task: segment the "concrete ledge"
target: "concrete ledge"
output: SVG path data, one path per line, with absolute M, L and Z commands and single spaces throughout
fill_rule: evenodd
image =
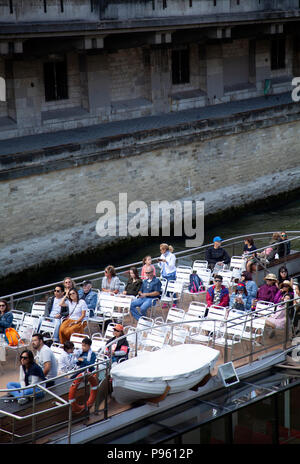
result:
M 60 122 L 64 120 L 69 120 L 80 119 L 87 116 L 89 114 L 87 110 L 86 110 L 81 107 L 69 107 L 71 108 L 66 108 L 54 110 L 44 111 L 41 113 L 42 119 L 42 124 Z
M 55 170 L 87 165 L 95 162 L 134 156 L 159 148 L 177 146 L 183 143 L 189 143 L 197 140 L 201 141 L 232 134 L 251 131 L 258 129 L 300 120 L 300 106 L 297 102 L 264 108 L 259 108 L 219 117 L 216 115 L 210 118 L 170 125 L 170 119 L 166 118 L 167 124 L 165 126 L 155 127 L 157 119 L 153 118 L 153 125 L 151 129 L 141 130 L 137 122 L 135 130 L 123 133 L 121 128 L 117 135 L 99 137 L 84 141 L 73 142 L 54 146 L 49 146 L 36 150 L 29 150 L 17 153 L 13 152 L 9 154 L 0 156 L 0 180 L 6 180 L 13 179 L 50 172 Z M 11 144 L 13 149 L 14 143 L 12 139 Z

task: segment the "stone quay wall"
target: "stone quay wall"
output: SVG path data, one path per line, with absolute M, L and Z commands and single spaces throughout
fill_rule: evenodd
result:
M 78 144 L 71 144 L 51 149 L 3 157 L 0 169 L 0 212 L 2 233 L 0 239 L 1 277 L 49 262 L 58 261 L 69 256 L 104 245 L 117 239 L 112 237 L 100 238 L 96 232 L 96 225 L 99 215 L 95 210 L 99 201 L 110 200 L 118 204 L 119 192 L 128 193 L 128 202 L 142 200 L 149 204 L 152 200 L 169 201 L 191 199 L 205 201 L 205 214 L 213 214 L 229 208 L 244 206 L 258 200 L 285 192 L 292 191 L 300 187 L 300 107 L 297 103 L 267 110 L 238 114 L 225 118 L 190 123 Z

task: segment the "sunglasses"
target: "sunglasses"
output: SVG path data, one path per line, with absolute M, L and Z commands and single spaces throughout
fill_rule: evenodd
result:
M 56 289 L 53 291 L 59 293 L 63 291 L 59 289 L 60 290 Z
M 26 356 L 20 356 L 20 359 L 30 359 Z
M 215 282 L 221 282 L 223 281 L 219 280 L 215 279 Z
M 122 332 L 120 330 L 114 329 L 115 332 Z
M 7 305 L 3 304 L 0 304 L 0 307 L 5 307 Z

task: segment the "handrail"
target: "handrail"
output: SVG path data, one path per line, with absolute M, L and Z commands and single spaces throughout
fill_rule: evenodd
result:
M 31 294 L 39 290 L 47 292 L 51 288 L 62 282 L 60 281 L 51 283 L 41 286 L 5 295 L 0 297 L 2 299 L 10 299 L 12 304 L 14 298 L 20 295 L 24 295 L 24 298 L 28 298 L 29 294 L 27 297 L 25 295 L 31 293 Z M 223 240 L 222 243 L 225 247 L 231 245 L 231 246 L 239 244 L 247 237 L 251 236 L 257 239 L 261 237 L 271 236 L 274 232 L 261 232 L 254 234 L 247 234 L 238 236 Z M 208 244 L 186 250 L 181 251 L 174 253 L 176 257 L 186 256 L 187 257 L 194 254 L 205 250 L 209 247 L 213 245 L 213 242 Z M 104 271 L 98 271 L 98 272 L 87 274 L 73 278 L 74 282 L 79 282 L 89 278 L 95 277 L 100 278 L 104 275 Z M 144 263 L 140 261 L 114 268 L 120 274 L 123 270 L 127 270 L 129 267 L 136 266 L 140 266 Z M 288 235 L 291 234 L 299 234 L 295 237 L 291 237 L 286 240 L 280 243 L 284 243 L 295 240 L 300 239 L 300 235 L 300 231 L 286 231 Z M 269 244 L 264 247 L 259 248 L 255 251 L 265 250 L 264 249 L 270 246 Z M 158 258 L 153 258 L 153 261 L 156 262 Z
M 49 379 L 30 386 L 34 389 L 34 400 L 36 393 L 36 389 L 41 389 L 62 403 L 50 408 L 53 411 L 69 406 L 68 432 L 69 444 L 71 440 L 72 431 L 71 433 L 72 418 L 71 403 L 58 396 L 50 389 L 43 385 L 50 381 Z M 149 327 L 144 327 L 129 334 L 129 336 L 152 331 L 154 329 L 168 327 L 173 331 L 173 327 L 180 326 L 193 322 L 201 324 L 204 321 L 221 322 L 213 317 L 207 317 L 203 318 L 191 318 L 176 322 L 169 322 L 163 323 Z M 72 375 L 84 372 L 86 376 L 100 372 L 105 367 L 105 374 L 107 379 L 110 370 L 112 353 L 109 351 L 109 357 L 103 360 L 97 359 L 95 363 L 87 367 L 82 367 L 75 370 L 71 371 Z M 242 313 L 235 314 L 230 318 L 230 311 L 226 320 L 226 308 L 224 308 L 224 323 L 227 329 L 227 324 L 231 323 L 231 328 L 235 321 L 237 325 L 241 319 L 245 318 L 245 323 L 249 316 L 253 319 L 264 310 L 257 310 L 253 312 L 246 311 Z M 0 413 L 15 420 L 20 421 L 30 418 L 34 419 L 39 416 L 48 412 L 49 408 L 44 410 L 34 412 L 25 416 L 21 416 L 1 409 Z M 288 303 L 293 303 L 293 308 L 295 302 L 300 302 L 300 297 L 295 297 L 288 302 L 270 303 L 270 313 L 274 314 L 277 310 L 281 312 L 283 304 L 287 307 Z M 97 352 L 98 356 L 102 354 L 104 350 L 114 344 L 118 341 L 128 337 L 128 334 L 125 334 L 108 343 Z M 66 381 L 58 384 L 60 386 L 71 381 L 69 372 L 61 374 L 50 379 L 55 381 L 67 377 Z M 20 438 L 24 438 L 24 436 L 17 435 L 16 433 L 4 430 L 0 427 L 0 431 L 5 432 L 13 437 Z M 226 362 L 227 338 L 227 330 L 225 330 L 225 345 L 224 362 Z M 244 358 L 246 359 L 249 355 L 253 357 L 252 342 L 250 352 L 241 357 L 233 360 Z M 13 389 L 0 389 L 0 392 L 11 392 Z M 33 427 L 32 432 L 33 441 L 37 432 Z M 286 345 L 287 339 L 283 343 L 283 349 L 286 350 Z M 18 390 L 26 390 L 28 387 L 18 388 Z M 88 372 L 93 366 L 95 371 Z M 266 318 L 265 314 L 257 317 Z M 288 310 L 285 317 L 288 319 Z M 285 339 L 288 335 L 286 330 Z M 263 351 L 260 348 L 257 352 Z M 291 348 L 295 349 L 295 345 Z M 275 346 L 282 343 L 275 344 Z

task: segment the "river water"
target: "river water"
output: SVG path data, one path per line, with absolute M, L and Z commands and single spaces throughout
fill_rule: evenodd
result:
M 185 250 L 185 239 L 177 237 L 169 238 L 149 237 L 141 243 L 137 240 L 137 246 L 128 246 L 128 244 L 118 246 L 116 254 L 111 251 L 98 253 L 96 252 L 83 254 L 80 258 L 80 262 L 71 259 L 60 265 L 59 263 L 54 266 L 46 266 L 42 267 L 35 272 L 31 272 L 28 274 L 25 272 L 20 275 L 16 275 L 16 279 L 3 279 L 0 282 L 0 295 L 7 294 L 61 280 L 66 276 L 76 277 L 103 270 L 106 265 L 112 264 L 116 267 L 134 262 L 141 261 L 143 257 L 149 254 L 153 257 L 159 256 L 159 244 L 163 241 L 173 245 L 175 252 Z M 300 230 L 300 199 L 296 199 L 279 206 L 276 201 L 271 206 L 268 204 L 265 210 L 254 211 L 252 206 L 250 211 L 237 212 L 233 218 L 223 220 L 219 225 L 209 226 L 205 226 L 205 236 L 204 243 L 210 243 L 215 235 L 219 235 L 224 239 L 246 234 L 251 235 L 258 232 L 279 231 L 287 230 L 294 231 Z M 297 243 L 297 249 L 300 244 Z

